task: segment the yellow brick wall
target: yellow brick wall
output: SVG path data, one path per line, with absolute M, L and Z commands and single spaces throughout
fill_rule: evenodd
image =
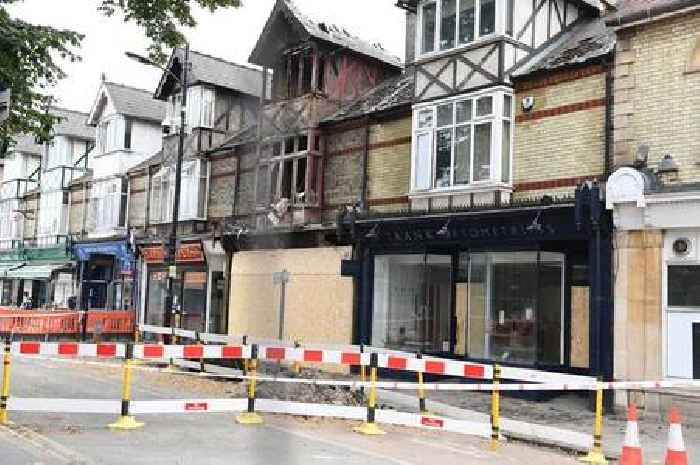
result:
M 514 184 L 591 176 L 599 176 L 604 172 L 605 142 L 605 106 L 596 107 L 546 116 L 528 121 L 517 122 L 514 137 L 514 153 L 513 162 Z M 516 117 L 523 114 L 520 103 L 524 97 L 531 96 L 535 97 L 535 106 L 531 113 L 543 111 L 557 111 L 568 105 L 573 105 L 603 99 L 605 95 L 605 74 L 599 73 L 593 75 L 536 89 L 517 91 L 516 96 Z M 571 186 L 532 190 L 515 191 L 514 198 L 521 198 L 545 195 L 559 195 L 573 193 L 575 188 Z
M 387 147 L 378 147 L 371 150 L 369 154 L 368 167 L 368 199 L 383 199 L 400 197 L 408 195 L 410 185 L 411 153 L 411 143 L 409 139 L 399 145 L 394 145 Z M 370 145 L 379 144 L 411 137 L 412 123 L 410 114 L 402 118 L 370 126 Z M 384 206 L 384 210 L 399 209 L 401 205 Z
M 229 333 L 237 335 L 250 335 L 267 338 L 277 338 L 280 295 L 280 284 L 273 284 L 273 273 L 288 270 L 290 277 L 286 291 L 284 335 L 286 339 L 301 337 L 304 343 L 350 344 L 352 340 L 353 300 L 353 283 L 351 278 L 340 276 L 341 260 L 351 258 L 351 247 L 325 247 L 327 248 L 266 250 L 235 253 L 233 257 L 231 275 L 229 322 Z
M 688 67 L 693 50 L 700 42 L 700 11 L 680 15 L 621 32 L 616 58 L 615 159 L 617 167 L 630 164 L 639 144 L 648 144 L 650 148 L 649 165 L 654 168 L 665 153 L 670 153 L 680 168 L 679 176 L 682 182 L 695 182 L 700 181 L 700 99 L 700 72 L 688 73 Z

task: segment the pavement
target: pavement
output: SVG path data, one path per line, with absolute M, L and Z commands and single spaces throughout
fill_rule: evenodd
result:
M 265 414 L 265 424 L 260 426 L 238 426 L 231 414 L 193 413 L 178 415 L 145 415 L 137 420 L 147 423 L 142 430 L 112 433 L 105 425 L 116 419 L 106 415 L 68 414 L 45 414 L 9 412 L 13 425 L 0 428 L 0 464 L 5 465 L 143 465 L 296 464 L 376 464 L 421 465 L 427 462 L 449 465 L 510 465 L 536 463 L 571 465 L 577 463 L 574 457 L 561 451 L 515 442 L 503 442 L 495 453 L 490 451 L 486 440 L 465 435 L 382 425 L 387 434 L 380 437 L 368 437 L 350 431 L 355 422 Z M 116 399 L 120 397 L 121 371 L 118 365 L 92 365 L 88 363 L 14 357 L 12 368 L 11 396 L 23 397 Z M 133 399 L 140 400 L 190 398 L 240 398 L 245 387 L 239 383 L 172 374 L 151 370 L 134 370 Z
M 503 422 L 520 422 L 532 425 L 556 428 L 581 433 L 592 434 L 595 416 L 590 409 L 587 397 L 573 393 L 545 401 L 526 400 L 506 395 L 501 397 L 501 411 Z M 489 422 L 490 393 L 447 391 L 428 392 L 427 409 L 436 414 L 451 418 L 481 422 Z M 668 434 L 668 425 L 664 418 L 659 418 L 658 414 L 645 416 L 642 410 L 639 422 L 640 439 L 643 449 L 645 464 L 652 465 L 664 463 Z M 622 414 L 609 414 L 604 417 L 603 437 L 603 450 L 608 458 L 616 459 L 620 457 L 626 429 L 626 416 Z M 418 407 L 415 395 L 409 391 L 389 391 L 381 390 L 379 397 L 380 405 L 403 411 L 416 412 Z M 683 425 L 683 435 L 690 459 L 700 458 L 700 430 L 696 418 L 694 423 Z M 516 439 L 535 440 L 520 434 L 511 434 L 506 426 L 502 424 L 503 433 Z M 547 443 L 557 443 L 557 437 L 550 437 Z

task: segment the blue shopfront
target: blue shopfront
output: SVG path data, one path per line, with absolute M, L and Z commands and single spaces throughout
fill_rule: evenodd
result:
M 126 240 L 82 242 L 74 245 L 73 250 L 78 266 L 79 288 L 75 306 L 82 310 L 133 310 L 136 291 L 134 257 Z

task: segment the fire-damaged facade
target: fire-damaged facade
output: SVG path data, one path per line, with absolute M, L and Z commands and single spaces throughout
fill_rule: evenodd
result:
M 308 19 L 290 2 L 278 1 L 251 57 L 252 62 L 274 70 L 270 94 L 256 124 L 232 138 L 221 148 L 237 154 L 241 168 L 235 233 L 225 236 L 232 259 L 228 332 L 334 343 L 363 343 L 379 347 L 611 377 L 612 373 L 611 221 L 602 204 L 602 185 L 610 170 L 610 61 L 615 40 L 601 19 L 602 6 L 590 1 L 428 1 L 400 2 L 407 15 L 406 63 L 404 69 L 380 47 L 364 43 L 342 29 Z

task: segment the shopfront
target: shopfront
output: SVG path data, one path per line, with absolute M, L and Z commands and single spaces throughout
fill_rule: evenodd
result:
M 0 306 L 15 307 L 21 306 L 27 296 L 31 299 L 32 308 L 65 308 L 67 301 L 63 298 L 62 287 L 62 277 L 67 276 L 71 287 L 73 283 L 73 275 L 75 268 L 75 263 L 69 250 L 63 247 L 53 248 L 26 248 L 17 249 L 0 256 Z
M 107 241 L 85 242 L 77 244 L 73 247 L 75 256 L 79 261 L 79 287 L 78 291 L 79 299 L 79 308 L 90 310 L 120 310 L 124 311 L 133 310 L 134 294 L 134 258 L 125 239 L 118 241 Z
M 357 218 L 353 225 L 361 291 L 356 329 L 356 341 L 402 351 L 429 353 L 449 357 L 579 373 L 592 373 L 610 376 L 612 372 L 612 334 L 610 261 L 611 257 L 610 222 L 597 205 L 592 212 L 590 198 L 581 195 L 578 201 L 547 202 L 536 205 L 503 207 L 486 210 L 370 218 Z
M 224 310 L 224 270 L 225 256 L 220 244 L 214 245 L 208 241 L 199 241 L 192 243 L 184 243 L 178 248 L 176 274 L 173 284 L 174 291 L 173 309 L 178 318 L 172 321 L 172 325 L 189 330 L 217 333 L 225 333 L 226 317 Z M 162 246 L 141 248 L 144 272 L 143 285 L 143 311 L 140 319 L 147 325 L 167 326 L 168 320 L 165 314 L 165 304 L 167 292 L 167 268 L 164 262 L 165 250 Z

